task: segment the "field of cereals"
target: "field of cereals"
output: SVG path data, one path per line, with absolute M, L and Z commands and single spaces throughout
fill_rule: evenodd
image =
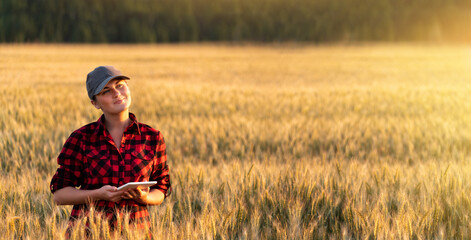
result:
M 133 79 L 129 82 L 133 98 L 132 110 L 141 121 L 161 130 L 166 140 L 173 192 L 162 205 L 151 207 L 152 233 L 158 239 L 450 239 L 471 239 L 471 46 L 402 45 L 318 46 L 289 45 L 200 45 L 0 45 L 0 236 L 5 239 L 63 239 L 71 206 L 55 206 L 48 185 L 57 167 L 56 158 L 64 142 L 72 131 L 98 118 L 101 114 L 89 102 L 85 88 L 85 75 L 99 65 L 114 65 Z M 124 224 L 120 232 L 107 232 L 107 223 L 92 218 L 90 239 L 137 239 L 147 234 Z M 82 239 L 84 232 L 76 229 L 71 239 Z

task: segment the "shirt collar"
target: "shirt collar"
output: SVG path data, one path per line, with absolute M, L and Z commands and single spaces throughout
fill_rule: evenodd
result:
M 139 123 L 137 120 L 137 119 L 133 113 L 129 113 L 129 117 L 131 120 L 131 124 L 127 127 L 128 128 L 124 131 L 127 132 L 139 135 L 141 134 L 140 130 Z M 101 133 L 106 129 L 105 126 L 105 118 L 104 114 L 102 114 L 96 123 L 97 123 L 96 134 L 100 134 Z
M 140 130 L 139 121 L 138 123 L 137 119 L 133 113 L 129 113 L 129 116 L 132 122 L 131 123 L 126 130 L 127 131 L 140 135 L 141 134 Z

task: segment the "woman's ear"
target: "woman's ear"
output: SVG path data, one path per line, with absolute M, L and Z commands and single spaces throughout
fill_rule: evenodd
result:
M 101 108 L 95 100 L 91 100 L 92 106 L 93 104 L 96 109 L 100 109 Z

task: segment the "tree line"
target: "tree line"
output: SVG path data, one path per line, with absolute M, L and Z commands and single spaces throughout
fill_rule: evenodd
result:
M 471 1 L 467 0 L 0 0 L 0 42 L 93 42 L 97 43 L 172 42 L 221 41 L 253 41 L 257 42 L 300 41 L 312 42 L 399 41 L 448 41 L 471 42 Z

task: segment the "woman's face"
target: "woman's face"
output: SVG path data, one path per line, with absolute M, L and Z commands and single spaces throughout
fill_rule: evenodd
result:
M 99 94 L 95 95 L 95 100 L 92 100 L 92 104 L 98 109 L 101 109 L 104 113 L 111 114 L 118 114 L 124 111 L 128 110 L 131 104 L 131 94 L 126 81 L 124 80 L 110 80 Z

